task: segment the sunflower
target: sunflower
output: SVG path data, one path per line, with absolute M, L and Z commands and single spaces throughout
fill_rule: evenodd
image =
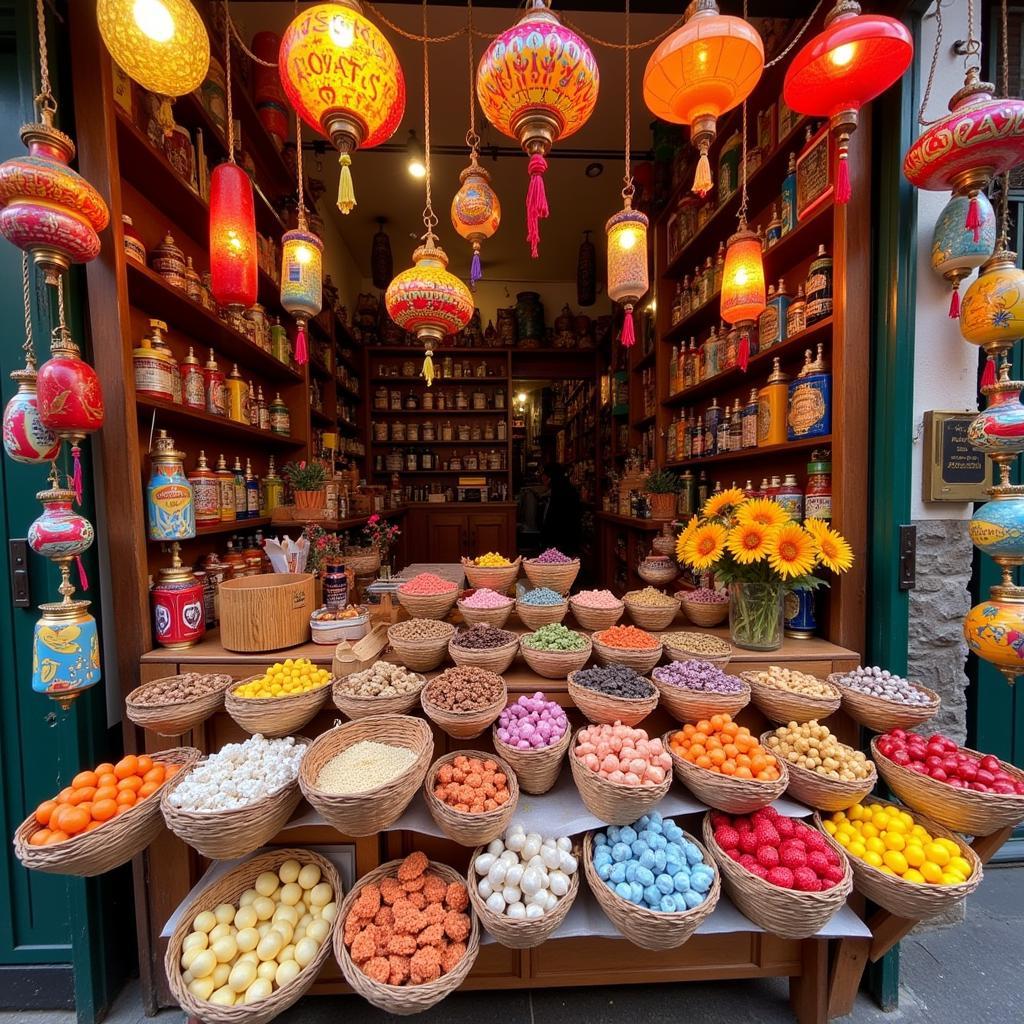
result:
M 797 523 L 788 522 L 777 528 L 768 541 L 768 560 L 771 567 L 784 579 L 806 575 L 814 569 L 816 552 L 813 537 Z
M 727 536 L 727 531 L 725 527 L 717 523 L 706 523 L 694 529 L 684 548 L 684 561 L 699 571 L 708 569 L 718 561 L 723 552 Z
M 708 518 L 724 514 L 726 510 L 738 505 L 745 500 L 745 494 L 742 489 L 734 487 L 727 490 L 711 495 L 705 502 L 701 512 L 703 516 Z
M 806 518 L 803 523 L 804 528 L 817 540 L 823 533 L 829 531 L 829 523 L 825 520 L 817 518 Z
M 744 565 L 762 561 L 767 556 L 769 543 L 777 527 L 766 526 L 755 522 L 739 524 L 730 531 L 726 545 L 727 549 L 739 564 Z
M 683 561 L 686 544 L 698 524 L 698 516 L 693 515 L 677 539 L 676 544 L 676 556 L 679 561 Z
M 752 522 L 767 526 L 782 526 L 790 521 L 788 514 L 778 503 L 771 499 L 749 499 L 737 508 L 737 521 L 742 524 Z
M 836 531 L 826 527 L 814 537 L 817 559 L 819 563 L 834 573 L 845 572 L 851 567 L 854 558 L 851 547 L 844 537 Z

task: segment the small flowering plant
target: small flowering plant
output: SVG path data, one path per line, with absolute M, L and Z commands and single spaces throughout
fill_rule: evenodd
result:
M 303 536 L 309 541 L 309 552 L 307 557 L 306 572 L 319 573 L 329 563 L 342 561 L 343 548 L 341 540 L 336 533 L 329 533 L 316 523 L 310 523 L 303 529 Z
M 386 555 L 390 548 L 401 532 L 398 526 L 384 519 L 376 513 L 371 515 L 363 528 L 363 532 L 367 537 L 371 545 L 379 551 L 382 561 L 386 561 Z
M 298 462 L 291 462 L 285 465 L 282 471 L 294 491 L 317 491 L 323 489 L 326 483 L 327 475 L 325 464 L 319 462 L 302 460 Z

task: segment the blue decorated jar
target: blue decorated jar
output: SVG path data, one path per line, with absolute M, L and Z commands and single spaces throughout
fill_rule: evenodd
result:
M 966 195 L 954 195 L 943 209 L 934 228 L 931 252 L 931 263 L 933 271 L 952 281 L 960 281 L 983 264 L 994 252 L 997 228 L 996 214 L 985 192 L 978 192 L 976 203 L 982 221 L 976 240 L 973 229 L 964 228 L 971 199 Z
M 968 528 L 972 543 L 983 553 L 993 558 L 1024 561 L 1024 488 L 993 488 L 993 499 L 980 507 L 973 515 Z
M 193 491 L 183 468 L 184 453 L 175 449 L 173 440 L 164 430 L 160 430 L 151 454 L 152 461 L 151 476 L 147 489 L 147 518 L 149 539 L 156 541 L 172 541 L 196 537 L 195 509 Z
M 73 601 L 67 595 L 62 602 L 48 603 L 39 606 L 42 616 L 35 625 L 33 637 L 32 689 L 59 702 L 65 710 L 80 693 L 101 681 L 101 670 L 98 632 L 95 620 L 88 612 L 89 602 L 83 600 Z

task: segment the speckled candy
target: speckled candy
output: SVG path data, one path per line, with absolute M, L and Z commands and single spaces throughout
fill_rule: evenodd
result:
M 456 589 L 456 584 L 450 580 L 444 579 L 432 573 L 420 573 L 400 585 L 399 590 L 402 594 L 425 596 L 449 593 Z
M 710 663 L 698 660 L 674 661 L 654 669 L 652 675 L 659 682 L 696 692 L 735 693 L 741 692 L 744 688 L 742 681 L 737 677 L 729 675 Z
M 551 589 L 546 587 L 537 587 L 523 593 L 519 600 L 525 605 L 538 606 L 548 606 L 562 603 L 565 599 L 562 595 Z
M 523 636 L 522 641 L 523 645 L 533 650 L 546 651 L 561 651 L 566 652 L 583 650 L 587 645 L 587 640 L 585 636 L 558 623 L 551 623 L 543 626 L 533 633 Z
M 588 726 L 580 730 L 573 753 L 589 769 L 611 782 L 633 787 L 640 786 L 661 785 L 672 771 L 671 756 L 665 749 L 660 738 L 650 739 L 646 730 L 628 727 L 620 722 L 611 725 L 605 724 Z
M 621 602 L 610 590 L 582 590 L 573 596 L 573 600 L 578 604 L 584 607 L 608 609 L 618 607 Z
M 533 560 L 536 564 L 546 564 L 550 565 L 565 564 L 569 564 L 574 560 L 557 549 L 552 547 L 547 549 Z
M 648 680 L 629 667 L 617 665 L 578 670 L 573 676 L 573 683 L 609 696 L 627 699 L 640 699 L 652 696 L 655 688 Z

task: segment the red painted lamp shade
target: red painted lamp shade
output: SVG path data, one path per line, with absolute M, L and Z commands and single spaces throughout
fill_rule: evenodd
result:
M 210 221 L 209 244 L 212 293 L 218 304 L 229 307 L 247 307 L 255 304 L 258 287 L 258 270 L 254 202 L 251 182 L 245 171 L 236 164 L 228 162 L 215 167 L 210 181 Z
M 827 17 L 825 29 L 801 49 L 787 70 L 784 83 L 784 100 L 790 108 L 805 115 L 829 118 L 833 131 L 838 137 L 836 200 L 841 203 L 848 201 L 850 193 L 847 154 L 849 136 L 856 127 L 858 112 L 862 106 L 878 96 L 899 79 L 910 64 L 913 56 L 913 43 L 908 29 L 896 19 L 880 15 L 862 15 L 858 4 L 852 0 L 840 0 Z

